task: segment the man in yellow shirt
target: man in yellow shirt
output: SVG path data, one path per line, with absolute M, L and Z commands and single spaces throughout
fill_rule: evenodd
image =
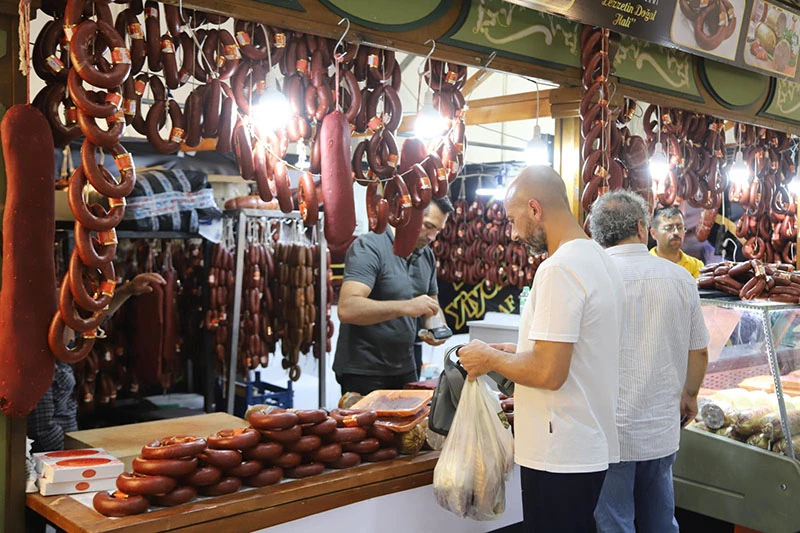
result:
M 656 211 L 652 220 L 650 234 L 656 241 L 657 245 L 650 250 L 650 254 L 669 260 L 683 267 L 695 278 L 699 278 L 699 271 L 704 265 L 703 261 L 684 253 L 681 249 L 686 231 L 685 223 L 683 215 L 677 207 L 666 207 Z

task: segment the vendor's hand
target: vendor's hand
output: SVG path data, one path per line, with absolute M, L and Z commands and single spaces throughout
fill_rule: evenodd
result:
M 694 420 L 698 412 L 697 397 L 690 395 L 686 392 L 682 390 L 680 405 L 681 427 L 684 427 Z
M 489 346 L 495 349 L 505 352 L 515 354 L 517 351 L 517 345 L 514 343 L 490 343 Z
M 457 353 L 460 363 L 468 373 L 468 379 L 473 380 L 493 370 L 490 365 L 491 359 L 491 350 L 490 346 L 482 341 L 475 339 L 458 349 Z
M 412 317 L 423 317 L 427 318 L 436 314 L 439 312 L 439 305 L 437 299 L 427 295 L 421 295 L 408 301 L 408 305 L 406 315 Z
M 166 281 L 159 273 L 143 273 L 136 276 L 125 285 L 126 289 L 131 295 L 136 296 L 152 292 L 154 284 L 165 285 Z
M 442 339 L 436 339 L 430 331 L 426 330 L 421 330 L 418 335 L 421 340 L 428 344 L 432 346 L 437 346 L 441 345 L 445 343 L 447 339 L 446 338 Z

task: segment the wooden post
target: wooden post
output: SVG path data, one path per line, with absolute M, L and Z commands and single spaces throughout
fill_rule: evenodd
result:
M 556 118 L 555 123 L 554 156 L 554 168 L 561 176 L 565 183 L 571 210 L 576 218 L 582 223 L 581 200 L 582 185 L 580 181 L 581 169 L 581 152 L 580 119 L 576 117 Z

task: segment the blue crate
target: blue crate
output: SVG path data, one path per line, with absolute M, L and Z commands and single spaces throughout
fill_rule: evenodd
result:
M 247 409 L 250 405 L 261 404 L 272 405 L 286 409 L 293 407 L 293 399 L 294 393 L 291 380 L 287 380 L 287 384 L 286 388 L 264 382 L 260 380 L 260 372 L 256 371 L 254 381 L 237 382 L 237 384 L 245 387 L 245 397 L 237 394 L 234 403 L 234 416 L 243 417 Z

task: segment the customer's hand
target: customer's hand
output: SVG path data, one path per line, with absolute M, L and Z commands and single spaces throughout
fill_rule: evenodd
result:
M 426 330 L 421 330 L 418 335 L 421 340 L 428 344 L 432 346 L 437 346 L 441 345 L 445 343 L 447 339 L 446 338 L 440 339 L 436 339 L 430 331 Z
M 698 412 L 697 397 L 689 394 L 682 390 L 680 406 L 681 427 L 684 427 L 693 421 Z
M 158 273 L 150 272 L 152 273 L 141 273 L 136 276 L 125 285 L 126 289 L 131 295 L 136 296 L 152 292 L 154 284 L 162 285 L 166 285 L 166 280 Z
M 491 367 L 491 350 L 490 346 L 482 341 L 475 339 L 458 349 L 457 353 L 460 363 L 468 373 L 468 379 L 473 380 L 493 370 Z
M 421 295 L 408 301 L 407 310 L 406 315 L 414 318 L 419 317 L 423 317 L 427 318 L 436 314 L 439 312 L 439 305 L 436 298 L 426 295 Z

